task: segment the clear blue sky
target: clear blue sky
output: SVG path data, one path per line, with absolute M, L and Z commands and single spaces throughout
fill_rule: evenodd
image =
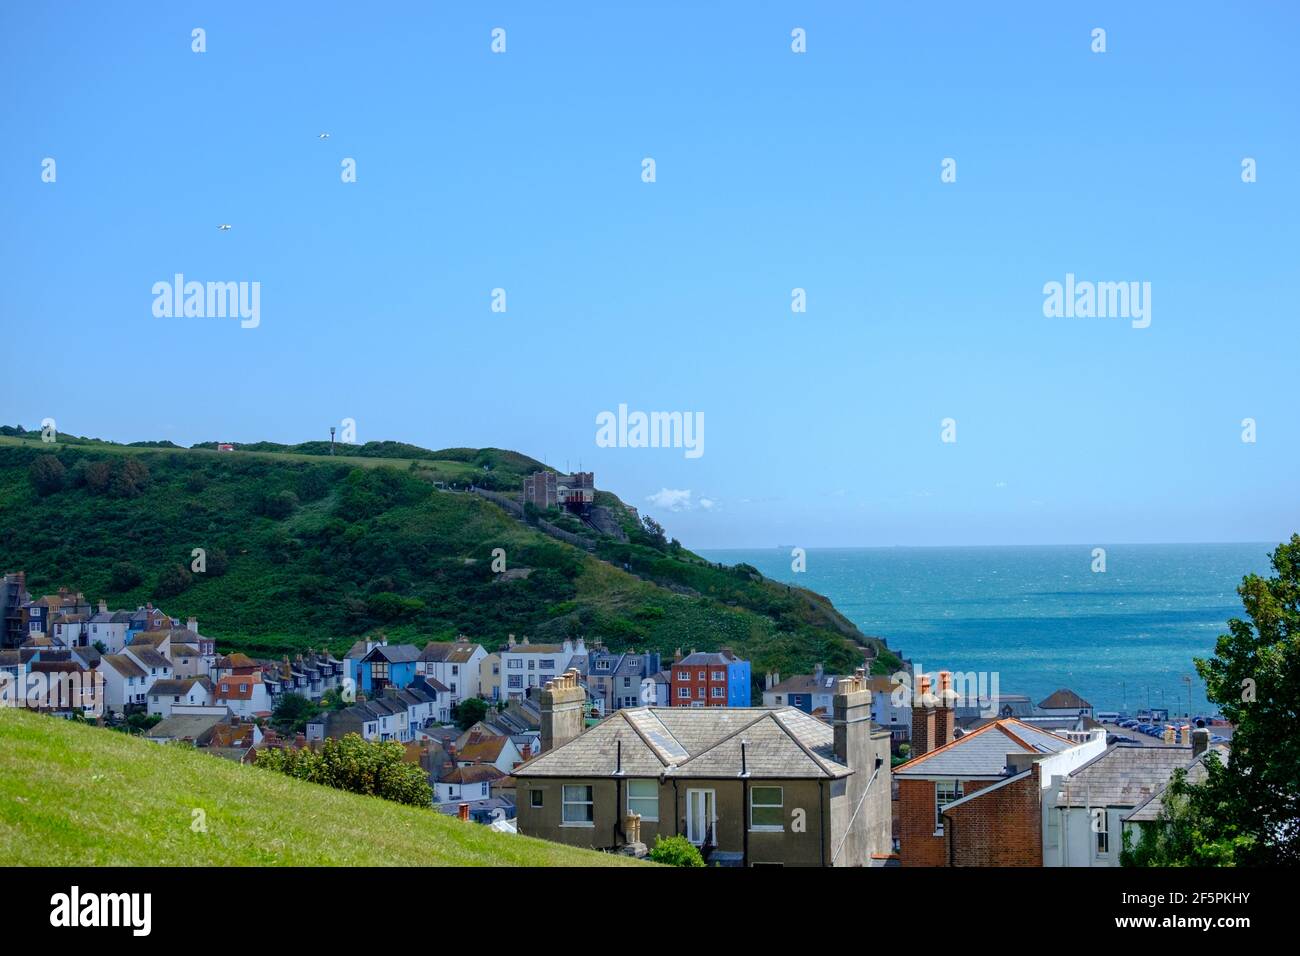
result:
M 116 439 L 302 441 L 354 417 L 360 440 L 392 438 L 432 447 L 496 445 L 584 468 L 692 547 L 1277 540 L 1300 528 L 1300 427 L 1297 423 L 1298 29 L 1296 5 L 746 3 L 556 4 L 46 3 L 0 6 L 0 321 L 3 327 L 0 421 L 33 427 L 49 415 L 67 432 Z M 151 285 L 178 272 L 197 280 L 261 282 L 261 324 L 153 317 Z M 595 416 L 618 407 L 704 412 L 706 453 L 595 447 Z M 1043 284 L 1070 273 L 1089 280 L 1151 282 L 1152 323 L 1043 317 Z M 807 288 L 808 313 L 790 313 L 791 288 Z M 807 29 L 808 53 L 790 52 L 791 28 Z M 1258 183 L 1241 183 L 1242 157 L 1258 160 Z M 507 29 L 507 53 L 490 53 L 491 28 Z M 942 418 L 957 419 L 957 444 L 940 443 Z M 206 28 L 208 53 L 191 53 L 191 28 Z M 342 158 L 356 158 L 358 183 L 340 183 Z M 506 288 L 508 313 L 489 311 L 492 288 Z M 1092 28 L 1107 29 L 1107 53 L 1090 52 Z M 1242 418 L 1258 420 L 1258 442 L 1240 441 Z M 957 159 L 957 183 L 939 182 L 944 157 Z M 40 182 L 45 156 L 57 160 L 57 183 Z M 640 181 L 645 156 L 657 160 L 657 183 Z

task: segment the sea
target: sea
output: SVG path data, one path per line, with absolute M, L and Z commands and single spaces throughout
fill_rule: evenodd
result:
M 708 560 L 725 564 L 748 563 L 770 578 L 819 591 L 866 634 L 881 637 L 920 672 L 951 671 L 987 673 L 1002 694 L 1026 694 L 1036 703 L 1060 687 L 1074 690 L 1099 710 L 1134 712 L 1149 707 L 1165 707 L 1173 714 L 1214 714 L 1192 659 L 1211 655 L 1230 617 L 1246 617 L 1236 590 L 1246 573 L 1270 573 L 1268 557 L 1275 544 L 1207 544 L 807 549 L 804 571 L 794 571 L 793 547 L 698 552 Z M 1104 549 L 1104 571 L 1097 569 L 1096 547 Z

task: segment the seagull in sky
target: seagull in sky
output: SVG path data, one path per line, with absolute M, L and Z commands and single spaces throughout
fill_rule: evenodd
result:
M 233 227 L 229 224 L 219 224 L 218 229 L 222 231 L 228 231 Z
M 324 140 L 328 139 L 330 137 L 330 133 L 326 132 L 321 132 L 318 136 L 319 139 Z

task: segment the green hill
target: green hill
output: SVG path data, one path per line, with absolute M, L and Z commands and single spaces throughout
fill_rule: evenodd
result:
M 713 566 L 666 536 L 646 530 L 614 494 L 601 490 L 596 500 L 616 527 L 603 534 L 569 516 L 548 516 L 575 537 L 563 541 L 487 499 L 458 489 L 471 482 L 517 493 L 521 475 L 544 466 L 524 455 L 495 449 L 428 450 L 391 442 L 346 447 L 349 456 L 328 456 L 328 443 L 242 446 L 232 453 L 145 443 L 129 446 L 63 436 L 53 445 L 0 428 L 0 570 L 25 570 L 34 594 L 65 585 L 114 606 L 135 607 L 151 599 L 177 617 L 196 616 L 221 649 L 273 655 L 325 645 L 340 654 L 363 633 L 382 631 L 395 641 L 447 639 L 461 632 L 495 649 L 512 635 L 538 642 L 579 635 L 614 648 L 732 650 L 754 663 L 755 679 L 769 668 L 787 674 L 810 671 L 817 661 L 840 673 L 861 663 L 864 645 L 876 644 L 879 672 L 897 667 L 897 659 L 877 640 L 864 636 L 820 595 L 766 579 L 750 566 Z M 504 548 L 510 576 L 495 574 L 491 566 L 494 548 Z M 196 547 L 207 553 L 206 572 L 189 572 Z
M 0 708 L 0 841 L 10 865 L 88 866 L 117 865 L 157 866 L 326 865 L 590 866 L 631 864 L 625 858 L 497 832 L 420 809 L 298 781 L 278 773 L 241 765 L 177 745 L 159 745 L 120 733 L 8 708 Z M 206 832 L 195 832 L 196 809 L 201 811 Z

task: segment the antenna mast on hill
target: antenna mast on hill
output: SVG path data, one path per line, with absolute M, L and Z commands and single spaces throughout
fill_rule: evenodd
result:
M 335 441 L 335 433 L 336 429 L 335 426 L 331 426 L 329 430 L 330 432 L 330 451 L 331 457 L 335 453 L 334 449 Z

